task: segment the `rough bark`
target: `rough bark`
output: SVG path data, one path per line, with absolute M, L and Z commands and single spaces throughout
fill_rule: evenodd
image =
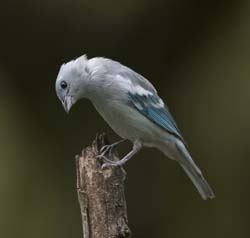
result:
M 106 135 L 103 134 L 96 137 L 92 145 L 82 151 L 81 155 L 76 157 L 77 177 L 77 189 L 82 218 L 83 238 L 126 238 L 131 237 L 131 232 L 128 225 L 126 202 L 124 192 L 125 171 L 121 167 L 101 169 L 101 160 L 97 158 L 101 148 L 108 143 Z M 114 160 L 119 160 L 116 154 L 112 153 L 109 159 Z

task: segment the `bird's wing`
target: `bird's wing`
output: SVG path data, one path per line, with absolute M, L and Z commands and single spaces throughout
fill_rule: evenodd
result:
M 152 84 L 145 78 L 128 67 L 124 66 L 117 62 L 113 61 L 109 61 L 109 71 L 113 73 L 117 79 L 122 80 L 127 80 L 127 82 L 125 81 L 124 85 L 130 85 L 128 92 L 129 99 L 129 103 L 142 114 L 158 126 L 162 128 L 171 134 L 172 134 L 178 138 L 184 143 L 185 143 L 183 138 L 178 128 L 176 123 L 173 118 L 168 109 L 158 95 L 156 90 Z
M 173 118 L 168 109 L 164 104 L 160 97 L 155 93 L 147 91 L 143 89 L 145 91 L 141 91 L 137 89 L 132 92 L 128 92 L 129 97 L 129 101 L 132 105 L 135 108 L 142 114 L 158 126 L 159 126 L 171 134 L 175 136 L 180 139 L 184 144 L 185 142 L 176 123 Z

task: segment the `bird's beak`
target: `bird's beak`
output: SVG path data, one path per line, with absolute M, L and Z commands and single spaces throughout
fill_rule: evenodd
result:
M 73 104 L 73 101 L 71 96 L 65 96 L 62 102 L 64 109 L 66 112 L 66 113 L 70 113 L 69 112 Z

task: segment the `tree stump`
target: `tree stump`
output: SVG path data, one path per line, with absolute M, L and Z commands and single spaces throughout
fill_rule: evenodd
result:
M 91 146 L 90 146 L 83 150 L 80 156 L 76 156 L 77 180 L 77 190 L 81 213 L 82 218 L 83 238 L 126 238 L 131 237 L 131 232 L 128 226 L 127 210 L 124 189 L 125 172 L 122 167 L 113 167 L 101 169 L 102 161 L 96 157 L 100 154 L 100 150 L 103 146 L 108 144 L 107 136 L 103 134 L 101 135 L 97 135 Z M 112 154 L 106 156 L 111 160 L 118 160 L 116 153 L 110 153 Z

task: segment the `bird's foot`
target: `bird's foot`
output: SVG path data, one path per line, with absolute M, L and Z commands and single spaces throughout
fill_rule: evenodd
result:
M 120 161 L 122 160 L 118 161 L 113 161 L 109 159 L 102 153 L 102 154 L 97 156 L 97 160 L 98 159 L 103 163 L 101 167 L 101 169 L 102 169 L 108 168 L 121 166 L 125 163 Z M 124 174 L 126 175 L 125 171 Z
M 107 159 L 112 157 L 113 150 L 120 144 L 126 140 L 121 140 L 119 141 L 114 143 L 110 145 L 106 145 L 101 148 L 100 151 L 101 154 L 96 157 L 101 160 L 106 162 L 106 164 L 112 164 L 112 167 L 115 162 L 110 159 Z
M 121 161 L 109 161 L 111 160 L 107 161 L 107 162 L 103 164 L 101 168 L 103 169 L 113 167 L 116 167 L 121 166 L 125 163 L 120 160 Z
M 112 163 L 113 161 L 109 159 L 104 155 L 106 154 L 101 154 L 96 157 L 99 161 L 108 163 Z
M 102 165 L 102 169 L 109 167 L 115 167 L 124 165 L 130 158 L 132 158 L 140 149 L 141 151 L 142 145 L 140 141 L 135 141 L 133 144 L 133 149 L 125 156 L 120 160 L 118 161 L 108 161 Z
M 100 151 L 101 155 L 107 155 L 108 153 L 109 158 L 111 156 L 113 149 L 113 145 L 106 145 L 102 147 Z
M 104 161 L 108 163 L 112 163 L 113 161 L 107 158 L 107 154 L 110 159 L 112 155 L 113 146 L 111 145 L 106 145 L 102 147 L 100 151 L 101 154 L 97 156 L 97 159 L 101 160 L 102 162 Z
M 107 154 L 108 152 L 110 157 L 112 153 L 115 148 L 123 142 L 127 140 L 124 139 L 119 141 L 118 141 L 110 145 L 106 145 L 102 147 L 100 151 L 102 154 Z

